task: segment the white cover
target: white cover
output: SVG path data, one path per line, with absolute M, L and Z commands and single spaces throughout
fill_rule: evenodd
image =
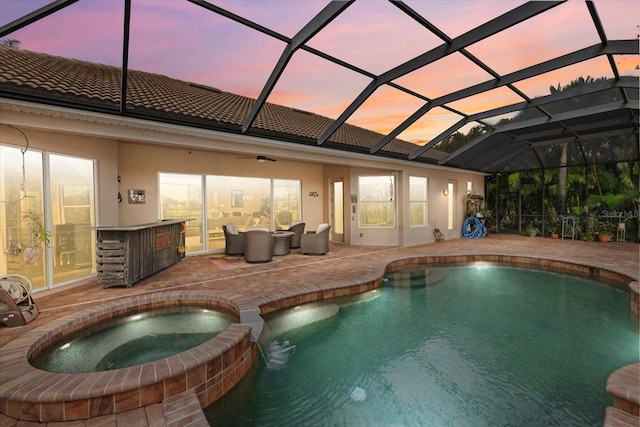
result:
M 329 224 L 325 223 L 321 223 L 323 224 L 319 224 L 317 228 L 316 233 L 319 233 L 329 228 Z

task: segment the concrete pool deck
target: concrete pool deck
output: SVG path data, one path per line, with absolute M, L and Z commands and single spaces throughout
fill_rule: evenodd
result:
M 265 313 L 291 305 L 349 293 L 377 285 L 388 265 L 417 260 L 439 262 L 468 262 L 483 260 L 543 268 L 559 267 L 565 263 L 571 265 L 571 270 L 630 282 L 640 280 L 639 262 L 640 248 L 639 244 L 588 242 L 492 234 L 484 239 L 459 239 L 438 243 L 408 247 L 369 247 L 332 244 L 330 253 L 324 256 L 304 256 L 294 250 L 291 255 L 276 257 L 272 263 L 250 265 L 227 263 L 212 256 L 189 256 L 181 262 L 137 283 L 131 288 L 99 289 L 96 278 L 64 289 L 36 293 L 34 297 L 41 314 L 27 326 L 0 329 L 0 347 L 7 345 L 29 331 L 43 327 L 71 313 L 133 296 L 143 296 L 160 291 L 193 290 L 206 290 L 226 300 L 234 301 L 240 309 L 258 307 Z M 131 425 L 131 416 L 140 421 L 141 425 L 208 425 L 192 405 L 178 405 L 177 412 L 166 408 L 176 408 L 165 402 L 132 412 L 125 412 L 89 420 L 54 424 L 58 426 Z M 0 415 L 0 426 L 20 425 L 13 419 Z M 6 403 L 0 398 L 0 412 L 6 412 Z M 194 396 L 185 396 L 186 401 L 193 401 Z M 0 379 L 0 393 L 4 387 Z

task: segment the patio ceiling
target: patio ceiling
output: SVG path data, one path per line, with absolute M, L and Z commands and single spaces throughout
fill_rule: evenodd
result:
M 45 4 L 3 1 L 3 17 L 0 21 L 0 38 L 20 40 L 21 49 L 116 67 L 119 71 L 117 98 L 107 106 L 90 101 L 88 96 L 54 96 L 45 81 L 21 85 L 0 72 L 0 96 L 237 133 L 325 147 L 489 173 L 559 167 L 561 163 L 571 166 L 639 160 L 639 48 L 637 23 L 627 18 L 634 15 L 635 2 L 495 1 L 456 2 L 422 1 L 267 1 L 259 2 L 187 0 L 170 2 L 61 0 Z M 165 105 L 161 111 L 142 107 L 139 92 L 131 92 L 137 71 L 168 76 L 212 92 L 230 92 L 251 100 L 233 121 L 217 115 L 178 114 L 178 105 Z M 288 107 L 300 122 L 300 131 L 284 128 L 295 119 L 273 109 L 273 105 Z M 478 126 L 483 129 L 473 138 L 455 145 L 443 144 Z M 71 38 L 58 35 L 73 23 L 79 25 Z M 104 17 L 105 24 L 96 24 L 97 13 Z

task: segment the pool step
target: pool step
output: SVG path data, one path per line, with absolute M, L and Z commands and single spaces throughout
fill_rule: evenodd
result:
M 136 426 L 141 427 L 209 427 L 210 425 L 206 419 L 195 391 L 191 389 L 166 399 L 162 402 L 120 413 L 97 417 L 86 420 L 80 420 L 56 423 L 44 423 L 21 421 L 0 414 L 0 427 L 18 427 L 22 426 L 37 427 L 45 427 L 54 425 L 81 427 L 96 427 L 101 426 L 124 427 Z
M 637 427 L 640 423 L 640 417 L 636 416 L 624 411 L 614 407 L 606 407 L 605 418 L 603 427 Z
M 173 396 L 163 401 L 162 404 L 166 427 L 182 427 L 186 426 L 195 427 L 209 427 L 209 424 L 200 405 L 197 395 L 193 389 L 189 389 L 184 392 Z
M 607 408 L 604 426 L 609 427 L 615 427 L 632 426 L 636 427 L 640 425 L 640 363 L 635 363 L 620 368 L 612 373 L 608 378 L 606 384 L 606 390 L 613 398 L 613 403 L 614 407 Z

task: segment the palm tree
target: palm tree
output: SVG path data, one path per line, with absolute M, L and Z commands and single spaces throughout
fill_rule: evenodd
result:
M 486 132 L 486 127 L 482 126 L 475 126 L 471 128 L 467 134 L 460 132 L 456 132 L 444 138 L 441 142 L 436 145 L 437 149 L 447 153 L 451 153 L 467 144 L 469 142 L 480 136 Z
M 0 39 L 0 47 L 5 47 L 19 49 L 21 43 L 19 40 L 15 39 Z
M 558 199 L 557 206 L 558 212 L 565 212 L 566 208 L 566 183 L 567 177 L 568 143 L 561 144 L 562 150 L 560 159 L 560 163 L 558 179 L 559 180 L 558 191 Z M 559 82 L 557 88 L 551 85 L 549 89 L 551 94 L 562 92 L 566 90 L 592 83 L 596 81 L 605 80 L 605 78 L 594 79 L 590 76 L 584 77 L 581 76 L 562 87 Z M 572 104 L 576 102 L 574 99 L 570 99 L 562 103 Z M 583 102 L 583 99 L 578 102 Z

